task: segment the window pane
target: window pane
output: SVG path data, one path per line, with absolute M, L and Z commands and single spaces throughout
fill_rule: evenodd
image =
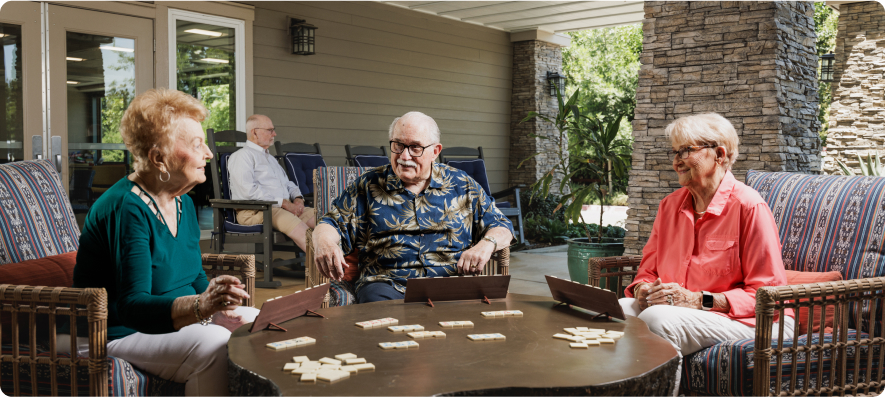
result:
M 176 61 L 177 89 L 199 98 L 209 111 L 209 115 L 203 123 L 203 129 L 227 130 L 236 128 L 235 88 L 235 29 L 183 20 L 176 20 L 176 41 L 177 57 Z
M 0 73 L 3 77 L 0 81 L 0 100 L 5 104 L 5 110 L 0 121 L 0 163 L 24 160 L 23 145 L 23 101 L 22 68 L 21 26 L 9 24 L 0 23 L 0 41 L 4 50 L 0 54 Z
M 66 32 L 68 141 L 70 198 L 76 212 L 84 210 L 108 188 L 129 173 L 130 157 L 125 149 L 120 131 L 120 124 L 123 114 L 135 96 L 135 39 Z

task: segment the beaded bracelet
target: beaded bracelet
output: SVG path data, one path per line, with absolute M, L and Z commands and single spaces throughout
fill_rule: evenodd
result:
M 198 294 L 194 302 L 193 308 L 194 314 L 198 321 L 198 323 L 204 326 L 208 325 L 211 321 L 211 317 L 208 317 L 204 319 L 201 314 L 199 307 L 200 297 Z

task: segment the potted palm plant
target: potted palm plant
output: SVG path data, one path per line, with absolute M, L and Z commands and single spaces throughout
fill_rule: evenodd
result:
M 566 220 L 583 226 L 587 237 L 568 240 L 568 263 L 571 280 L 583 283 L 588 281 L 587 260 L 591 257 L 618 256 L 624 254 L 623 237 L 606 237 L 602 226 L 602 217 L 612 197 L 612 177 L 623 177 L 627 171 L 627 154 L 630 146 L 629 141 L 618 137 L 618 130 L 623 114 L 615 113 L 609 116 L 594 115 L 576 105 L 580 92 L 576 91 L 565 103 L 558 91 L 559 111 L 553 115 L 544 115 L 531 111 L 521 122 L 539 118 L 554 125 L 559 133 L 549 137 L 530 134 L 534 138 L 555 140 L 559 160 L 543 176 L 530 187 L 532 196 L 548 197 L 555 178 L 561 181 L 559 187 L 560 201 L 556 209 L 563 210 Z M 601 204 L 599 227 L 591 228 L 582 217 L 581 212 L 584 202 L 593 197 L 598 198 Z M 573 164 L 585 163 L 591 174 L 591 182 L 585 185 L 576 185 L 570 189 L 568 182 L 578 171 Z M 575 159 L 576 153 L 580 153 L 580 158 Z M 573 157 L 570 162 L 569 153 Z M 523 161 L 533 158 L 536 154 Z

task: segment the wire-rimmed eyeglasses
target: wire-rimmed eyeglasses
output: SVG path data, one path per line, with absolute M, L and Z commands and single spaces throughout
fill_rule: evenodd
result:
M 715 148 L 719 146 L 715 144 L 706 144 L 702 145 L 686 146 L 681 148 L 677 150 L 672 150 L 668 151 L 668 155 L 670 160 L 672 161 L 678 158 L 685 159 L 692 155 L 696 151 L 707 148 Z

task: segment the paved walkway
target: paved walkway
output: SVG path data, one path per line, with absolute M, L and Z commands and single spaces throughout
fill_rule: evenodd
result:
M 546 282 L 545 275 L 555 276 L 560 278 L 569 279 L 567 264 L 567 246 L 563 245 L 532 250 L 526 250 L 512 253 L 510 268 L 511 280 L 509 291 L 515 293 L 545 296 L 551 296 L 549 289 Z

